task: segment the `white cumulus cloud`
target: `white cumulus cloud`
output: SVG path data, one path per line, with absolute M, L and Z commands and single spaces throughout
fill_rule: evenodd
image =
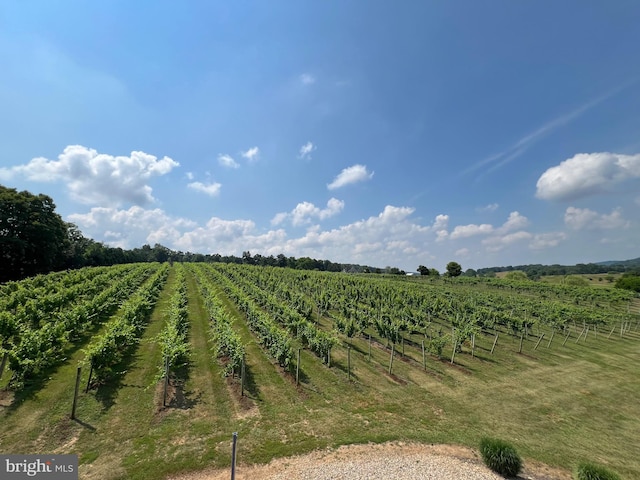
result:
M 73 200 L 86 204 L 96 204 L 116 206 L 126 203 L 137 205 L 145 205 L 153 202 L 152 189 L 148 184 L 151 177 L 168 174 L 172 169 L 178 167 L 179 163 L 166 156 L 161 159 L 141 151 L 134 151 L 128 156 L 116 156 L 99 153 L 95 150 L 79 145 L 71 145 L 66 147 L 56 160 L 39 157 L 32 159 L 28 164 L 5 168 L 0 168 L 0 179 L 10 179 L 16 176 L 21 176 L 29 180 L 43 182 L 64 182 Z
M 551 232 L 547 233 L 535 234 L 532 240 L 529 245 L 530 248 L 534 250 L 539 250 L 547 248 L 555 247 L 563 241 L 567 239 L 567 235 L 563 232 Z
M 240 166 L 230 155 L 226 154 L 219 154 L 218 157 L 218 163 L 222 166 L 228 168 L 232 168 L 236 169 L 240 167 Z
M 221 183 L 213 183 L 205 184 L 201 182 L 192 182 L 187 185 L 189 188 L 213 197 L 219 195 L 221 187 Z
M 344 208 L 344 202 L 335 198 L 330 198 L 325 209 L 321 209 L 310 202 L 301 202 L 289 213 L 283 212 L 276 214 L 271 221 L 272 225 L 276 225 L 280 224 L 288 218 L 290 218 L 293 225 L 297 226 L 310 223 L 314 219 L 324 220 L 341 212 Z
M 487 251 L 492 252 L 497 252 L 502 250 L 505 248 L 522 241 L 531 239 L 534 236 L 530 233 L 525 231 L 520 231 L 503 235 L 492 236 L 482 240 L 482 244 L 486 247 Z
M 456 226 L 452 232 L 451 231 L 450 238 L 453 239 L 464 238 L 477 235 L 486 234 L 493 232 L 493 226 L 489 224 L 483 224 L 479 225 L 473 224 L 465 225 Z
M 576 230 L 586 230 L 609 229 L 628 228 L 631 223 L 622 217 L 622 210 L 619 208 L 614 209 L 610 214 L 600 214 L 587 208 L 584 209 L 572 207 L 568 207 L 565 212 L 564 219 L 566 225 L 570 228 Z
M 536 197 L 547 200 L 571 200 L 600 193 L 614 192 L 615 187 L 627 180 L 640 178 L 640 154 L 632 155 L 627 155 L 605 152 L 600 153 L 578 154 L 545 171 L 537 182 Z
M 373 176 L 375 172 L 368 172 L 367 167 L 363 165 L 357 164 L 342 170 L 331 183 L 327 185 L 327 189 L 331 190 L 343 187 L 355 183 L 370 180 Z

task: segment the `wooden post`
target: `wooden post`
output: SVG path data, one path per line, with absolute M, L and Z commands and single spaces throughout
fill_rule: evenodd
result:
M 596 341 L 597 339 L 597 325 L 594 325 L 594 334 Z
M 329 349 L 327 353 L 327 364 L 330 369 L 331 366 L 331 349 Z
M 614 325 L 611 330 L 607 338 L 608 339 L 610 338 L 615 329 L 615 325 Z
M 300 361 L 301 350 L 299 347 L 297 353 L 296 373 L 296 385 L 299 385 L 299 379 Z
M 493 343 L 492 348 L 490 353 L 493 354 L 497 343 L 499 335 L 496 330 L 496 335 Z
M 567 334 L 562 344 L 563 347 L 565 345 L 567 341 L 570 336 L 570 332 L 571 333 L 569 329 L 568 330 Z
M 81 368 L 79 365 L 77 368 L 77 372 L 74 393 L 73 402 L 72 407 L 71 418 L 73 421 L 76 417 L 75 415 L 76 411 L 78 392 L 80 383 L 81 375 Z
M 547 346 L 547 348 L 549 348 L 552 342 L 553 338 L 555 334 L 555 329 L 556 328 L 552 329 L 552 333 L 548 343 Z
M 393 360 L 394 356 L 394 352 L 395 344 L 392 344 L 389 367 L 389 375 L 391 375 L 392 369 Z
M 583 327 L 583 329 L 577 338 L 575 342 L 576 344 L 582 336 L 583 332 L 584 334 L 585 329 Z
M 246 369 L 245 364 L 245 359 L 244 355 L 243 355 L 241 363 L 241 396 L 244 396 L 245 378 L 245 373 Z
M 474 357 L 475 343 L 475 334 L 476 333 L 472 334 L 472 348 L 471 352 L 472 358 Z
M 537 349 L 545 334 L 543 333 L 542 333 L 537 342 L 534 348 L 535 351 Z
M 521 334 L 520 338 L 519 349 L 518 353 L 521 353 L 522 351 L 523 341 L 524 335 L 524 331 L 522 331 Z
M 426 371 L 426 360 L 425 347 L 424 340 L 422 340 L 422 352 L 423 366 Z
M 401 336 L 402 353 L 403 358 L 405 355 L 404 338 L 405 337 Z
M 347 363 L 348 377 L 348 381 L 350 381 L 350 377 L 351 359 L 351 353 L 350 355 L 351 348 L 349 345 L 347 348 Z
M 8 358 L 8 352 L 5 352 L 3 356 L 2 362 L 0 364 L 0 379 L 2 378 L 3 374 Z
M 163 400 L 163 406 L 166 407 L 166 399 L 169 380 L 169 358 L 167 355 L 165 358 L 165 372 L 164 379 Z
M 589 331 L 589 326 L 586 327 L 586 328 L 584 340 L 586 342 Z

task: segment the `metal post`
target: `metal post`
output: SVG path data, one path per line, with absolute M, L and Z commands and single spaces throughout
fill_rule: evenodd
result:
M 232 453 L 231 474 L 231 480 L 235 480 L 236 455 L 237 441 L 237 432 L 233 432 Z
M 77 403 L 77 399 L 80 382 L 81 374 L 81 368 L 79 365 L 77 368 L 77 373 L 74 392 L 73 403 L 72 407 L 71 418 L 72 420 L 76 418 L 75 415 Z

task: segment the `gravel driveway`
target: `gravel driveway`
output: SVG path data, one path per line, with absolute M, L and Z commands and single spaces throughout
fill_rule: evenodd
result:
M 474 451 L 465 447 L 446 445 L 426 445 L 397 442 L 383 444 L 351 445 L 329 450 L 323 450 L 300 456 L 276 459 L 266 465 L 249 466 L 237 465 L 236 472 L 236 480 L 335 480 L 339 479 L 360 480 L 442 480 L 446 479 L 469 480 L 500 480 L 504 478 L 490 471 Z M 571 476 L 569 472 L 551 468 L 541 464 L 529 465 L 525 462 L 525 469 L 519 478 L 530 480 L 570 480 Z M 229 480 L 230 470 L 206 470 L 169 478 L 171 480 Z

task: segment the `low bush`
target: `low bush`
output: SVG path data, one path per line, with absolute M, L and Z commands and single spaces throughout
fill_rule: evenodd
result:
M 487 438 L 482 438 L 480 444 L 480 452 L 484 462 L 490 469 L 504 476 L 511 477 L 517 476 L 522 467 L 522 461 L 515 448 L 508 442 L 497 439 Z
M 620 480 L 619 476 L 605 467 L 591 463 L 585 463 L 580 464 L 577 469 L 577 480 Z

